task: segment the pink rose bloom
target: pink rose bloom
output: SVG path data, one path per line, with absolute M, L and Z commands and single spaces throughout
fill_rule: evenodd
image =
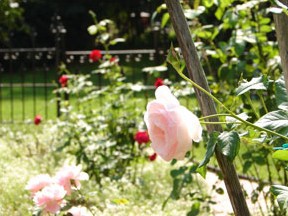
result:
M 51 184 L 52 182 L 52 178 L 47 174 L 40 174 L 30 179 L 28 183 L 25 188 L 25 189 L 30 190 L 33 195 L 37 192 L 39 191 L 46 186 Z
M 152 143 L 151 145 L 155 152 L 162 158 L 166 161 L 169 161 L 173 159 L 181 160 L 184 159 L 186 153 L 191 150 L 192 144 L 192 140 L 198 143 L 201 139 L 202 133 L 202 128 L 200 124 L 199 119 L 185 107 L 180 105 L 179 101 L 175 97 L 167 86 L 163 85 L 158 87 L 155 92 L 156 99 L 148 103 L 147 107 L 147 111 L 144 116 L 144 120 L 147 126 L 150 139 Z
M 57 183 L 63 186 L 67 193 L 68 196 L 69 194 L 70 196 L 72 187 L 76 187 L 74 188 L 80 189 L 81 185 L 80 181 L 83 180 L 88 180 L 89 178 L 88 174 L 84 172 L 81 171 L 81 166 L 77 166 L 73 165 L 71 166 L 64 166 L 61 170 L 56 173 L 55 179 Z
M 87 214 L 87 209 L 84 207 L 78 206 L 76 207 L 74 206 L 68 210 L 68 214 L 69 213 L 73 216 L 87 216 L 88 212 Z
M 39 207 L 43 208 L 46 212 L 54 213 L 55 214 L 65 205 L 65 201 L 63 200 L 64 196 L 65 198 L 66 192 L 63 186 L 56 184 L 52 184 L 43 188 L 43 190 L 36 193 L 33 200 L 35 204 Z

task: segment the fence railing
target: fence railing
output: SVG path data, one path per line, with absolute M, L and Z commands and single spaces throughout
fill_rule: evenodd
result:
M 58 78 L 59 78 L 58 69 L 60 62 L 65 63 L 68 68 L 74 73 L 89 73 L 96 66 L 88 60 L 90 51 L 66 51 L 60 55 L 56 48 L 23 48 L 19 49 L 0 49 L 0 123 L 14 123 L 18 122 L 31 121 L 37 114 L 41 114 L 44 119 L 52 119 L 58 116 L 60 107 L 55 94 L 53 94 L 53 90 L 59 87 Z M 141 73 L 143 67 L 154 66 L 163 63 L 164 52 L 153 49 L 147 49 L 143 50 L 110 50 L 109 54 L 119 57 L 121 66 L 125 69 L 129 67 L 131 71 L 130 80 L 133 84 L 140 80 L 146 85 L 152 84 L 146 74 Z M 101 86 L 102 80 L 98 79 L 96 85 Z M 101 51 L 103 55 L 106 51 Z

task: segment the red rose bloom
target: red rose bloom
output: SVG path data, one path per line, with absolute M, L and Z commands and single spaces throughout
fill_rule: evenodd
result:
M 150 141 L 149 136 L 147 131 L 139 131 L 135 134 L 134 138 L 139 144 L 146 143 L 148 143 Z
M 68 82 L 68 76 L 66 75 L 62 75 L 59 79 L 59 83 L 60 83 L 62 87 L 66 87 Z
M 157 78 L 154 84 L 154 85 L 157 89 L 158 87 L 164 85 L 164 81 L 160 78 Z
M 100 61 L 98 60 L 102 58 L 102 55 L 100 50 L 99 50 L 92 50 L 90 54 L 89 55 L 89 59 L 90 59 L 94 62 Z
M 150 154 L 149 159 L 150 161 L 154 161 L 157 157 L 157 153 L 155 153 L 151 155 Z
M 39 125 L 41 123 L 42 119 L 41 115 L 36 115 L 34 119 L 34 123 L 35 125 Z

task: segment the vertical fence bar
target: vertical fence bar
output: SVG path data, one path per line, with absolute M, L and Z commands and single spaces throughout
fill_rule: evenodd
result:
M 43 106 L 45 106 L 44 110 L 45 108 L 45 119 L 48 119 L 48 88 L 47 90 L 48 86 L 47 87 L 48 79 L 47 74 L 48 70 L 48 66 L 46 64 L 44 71 L 44 101 L 45 105 Z
M 14 100 L 13 83 L 13 70 L 12 57 L 12 53 L 10 49 L 9 54 L 9 66 L 10 80 L 9 84 L 10 92 L 10 115 L 11 121 L 13 124 L 14 120 Z
M 25 73 L 27 70 L 25 67 L 22 71 L 21 69 L 21 97 L 22 103 L 21 101 L 22 109 L 22 119 L 24 122 L 25 118 L 25 85 L 24 87 L 25 83 L 24 85 L 25 81 Z
M 4 68 L 3 70 L 1 63 L 0 65 L 0 121 L 2 124 L 3 120 L 3 116 L 2 101 L 3 100 L 2 93 L 2 75 Z M 1 56 L 0 56 L 1 58 L 3 57 Z

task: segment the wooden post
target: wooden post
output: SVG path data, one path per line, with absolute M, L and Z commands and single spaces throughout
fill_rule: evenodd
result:
M 202 67 L 194 44 L 179 0 L 165 0 L 169 14 L 183 55 L 189 75 L 190 79 L 192 80 L 206 90 L 210 92 L 206 77 Z M 215 154 L 220 168 L 221 169 L 226 188 L 229 196 L 232 207 L 236 216 L 248 216 L 250 215 L 244 195 L 242 190 L 240 184 L 235 168 L 232 162 L 227 159 L 221 152 L 215 150 Z M 212 115 L 217 113 L 214 101 L 209 97 L 199 90 L 195 88 L 195 93 L 201 109 L 203 116 Z M 210 133 L 214 131 L 222 131 L 222 127 L 219 125 L 209 125 L 208 123 L 207 128 L 208 132 Z M 218 118 L 211 118 L 210 121 L 218 121 Z
M 287 92 L 288 92 L 288 15 L 284 14 L 284 12 L 280 13 L 282 14 L 274 14 L 273 16 L 275 23 L 277 38 L 280 54 L 281 59 L 281 63 L 284 76 L 285 80 L 285 84 Z M 281 0 L 281 1 L 284 5 L 288 6 L 288 0 Z

